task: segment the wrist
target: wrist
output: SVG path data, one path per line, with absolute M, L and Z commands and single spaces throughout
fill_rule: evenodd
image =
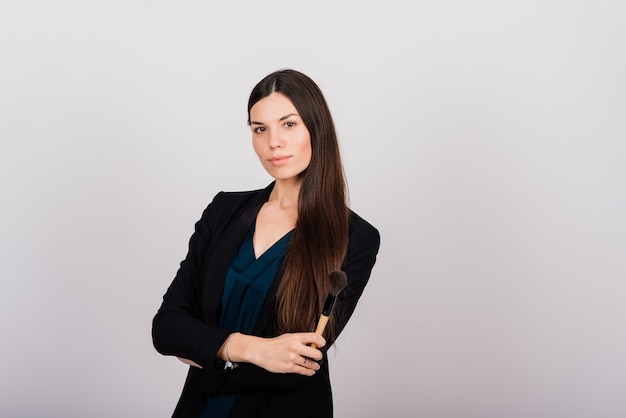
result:
M 237 367 L 238 365 L 237 363 L 233 362 L 231 357 L 230 356 L 230 350 L 233 343 L 238 334 L 239 333 L 232 333 L 229 337 L 226 343 L 225 353 L 224 358 L 225 362 L 224 369 L 233 369 Z
M 258 343 L 263 338 L 239 333 L 236 333 L 236 336 L 232 342 L 228 354 L 231 362 L 243 362 L 256 364 L 256 355 Z

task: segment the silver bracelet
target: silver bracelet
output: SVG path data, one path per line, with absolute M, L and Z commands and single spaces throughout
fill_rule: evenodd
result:
M 233 333 L 230 337 L 226 348 L 225 355 L 226 359 L 225 360 L 224 370 L 229 369 L 233 369 L 237 367 L 239 365 L 236 363 L 234 363 L 229 360 L 229 352 L 232 342 L 233 341 L 236 334 L 237 333 Z

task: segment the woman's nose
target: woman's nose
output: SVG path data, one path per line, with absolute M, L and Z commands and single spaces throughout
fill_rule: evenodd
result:
M 281 148 L 283 145 L 283 140 L 279 132 L 273 131 L 275 132 L 270 132 L 269 139 L 269 144 L 270 148 Z

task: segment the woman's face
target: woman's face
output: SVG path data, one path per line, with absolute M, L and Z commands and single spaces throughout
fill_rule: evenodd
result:
M 312 150 L 309 132 L 292 102 L 284 95 L 280 93 L 273 93 L 254 104 L 250 110 L 250 124 L 252 132 L 253 144 L 254 149 L 266 171 L 277 181 L 296 179 L 308 166 L 311 160 Z

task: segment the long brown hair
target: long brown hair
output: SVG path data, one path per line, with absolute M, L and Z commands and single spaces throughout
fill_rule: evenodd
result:
M 275 92 L 281 93 L 291 100 L 307 128 L 311 137 L 312 156 L 309 166 L 301 175 L 303 180 L 299 194 L 297 223 L 283 263 L 282 278 L 277 293 L 277 315 L 279 330 L 283 332 L 313 331 L 329 292 L 328 276 L 332 271 L 340 269 L 347 252 L 349 210 L 347 204 L 346 183 L 334 123 L 327 103 L 318 85 L 306 75 L 291 69 L 283 69 L 268 75 L 255 86 L 248 101 L 248 124 L 250 124 L 250 110 L 255 103 Z M 324 336 L 334 339 L 335 335 L 334 319 L 332 314 Z

